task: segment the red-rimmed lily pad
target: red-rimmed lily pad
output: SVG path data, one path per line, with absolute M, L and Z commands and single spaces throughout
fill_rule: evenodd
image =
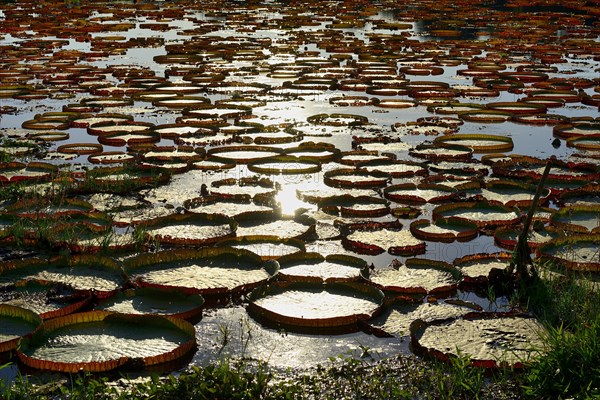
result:
M 246 164 L 257 161 L 280 155 L 284 151 L 278 148 L 263 146 L 253 146 L 249 145 L 247 146 L 229 146 L 213 148 L 209 149 L 207 153 L 212 160 L 219 161 L 225 163 L 231 163 Z
M 567 231 L 586 234 L 587 233 L 600 233 L 600 205 L 570 205 L 562 208 L 552 214 L 550 220 L 551 224 Z
M 31 162 L 27 164 L 16 162 L 0 163 L 0 183 L 31 181 L 48 181 L 58 172 L 58 168 L 54 165 L 40 162 Z
M 152 254 L 141 254 L 125 261 L 124 268 L 126 272 L 137 285 L 144 287 L 175 289 L 183 293 L 207 295 L 222 295 L 234 293 L 243 293 L 263 283 L 276 273 L 276 269 L 266 270 L 260 257 L 249 251 L 240 249 L 222 247 L 208 248 L 197 250 L 178 250 L 164 251 Z
M 551 260 L 572 270 L 583 271 L 600 271 L 600 254 L 598 246 L 600 242 L 600 234 L 592 235 L 576 235 L 556 238 L 545 243 L 538 248 L 536 253 L 539 258 Z
M 428 322 L 439 320 L 443 320 L 456 319 L 474 311 L 481 311 L 481 307 L 473 303 L 449 299 L 442 302 L 427 302 L 423 303 L 420 299 L 416 300 L 409 297 L 402 297 L 397 300 L 379 316 L 374 318 L 369 324 L 384 332 L 388 335 L 399 337 L 405 337 L 410 335 L 409 329 L 412 322 L 418 319 Z
M 520 234 L 522 233 L 523 227 L 519 225 L 515 226 L 505 226 L 497 228 L 494 232 L 494 241 L 500 246 L 507 249 L 512 250 L 516 247 Z M 550 226 L 538 226 L 534 225 L 527 235 L 527 242 L 531 250 L 534 250 L 544 243 L 549 241 L 559 236 L 558 230 Z
M 298 282 L 298 281 L 311 282 L 341 282 L 356 281 L 360 279 L 361 271 L 368 267 L 367 263 L 363 259 L 347 255 L 335 254 L 324 256 L 317 253 L 297 253 L 281 257 L 278 260 L 280 267 L 278 278 Z
M 530 206 L 537 189 L 535 185 L 520 181 L 500 180 L 485 181 L 485 187 L 480 190 L 485 200 L 491 203 L 503 204 L 512 207 L 517 206 L 522 207 L 526 207 Z M 543 205 L 548 202 L 550 194 L 550 190 L 546 189 L 541 193 L 538 205 Z
M 271 260 L 280 258 L 280 257 L 292 254 L 306 252 L 304 241 L 294 238 L 290 238 L 286 239 L 271 235 L 265 236 L 256 236 L 248 236 L 223 240 L 216 245 L 220 247 L 231 247 L 237 249 L 249 251 L 257 255 L 263 260 Z
M 184 320 L 162 316 L 128 315 L 112 313 L 104 311 L 89 311 L 91 312 L 73 314 L 46 322 L 43 329 L 39 331 L 23 345 L 18 353 L 20 361 L 29 367 L 46 370 L 75 373 L 80 371 L 101 372 L 127 366 L 137 369 L 175 360 L 187 354 L 196 346 L 195 331 L 192 325 Z
M 544 345 L 541 338 L 543 334 L 543 328 L 535 319 L 518 316 L 479 313 L 467 315 L 460 319 L 456 319 L 450 322 L 436 321 L 428 323 L 418 320 L 412 323 L 410 327 L 412 347 L 418 352 L 446 361 L 451 357 L 460 356 L 469 356 L 473 365 L 490 368 L 503 367 L 522 367 L 535 356 L 543 351 Z
M 5 304 L 0 304 L 0 353 L 11 351 L 17 348 L 20 340 L 24 337 L 31 335 L 42 326 L 42 318 L 37 314 L 30 310 L 17 306 Z
M 472 157 L 473 151 L 470 147 L 454 145 L 449 146 L 445 146 L 421 144 L 410 150 L 409 155 L 417 158 L 435 161 L 461 161 L 470 160 Z
M 399 184 L 390 186 L 384 189 L 384 196 L 388 199 L 398 203 L 409 204 L 441 203 L 455 200 L 459 197 L 460 192 L 454 188 L 448 186 L 437 184 L 429 184 L 425 183 L 421 184 L 405 183 L 407 184 Z
M 407 260 L 405 265 L 395 259 L 388 267 L 369 271 L 367 278 L 377 287 L 385 291 L 407 294 L 446 294 L 456 290 L 461 279 L 461 275 L 459 271 L 451 265 L 445 262 L 433 260 L 417 258 L 412 258 Z
M 439 218 L 434 222 L 424 219 L 413 221 L 410 226 L 410 231 L 415 237 L 423 240 L 445 242 L 452 242 L 456 240 L 463 242 L 473 240 L 479 233 L 479 229 L 476 223 L 462 219 L 449 217 L 450 218 Z
M 125 314 L 143 314 L 162 315 L 181 318 L 188 320 L 195 319 L 201 316 L 205 300 L 198 294 L 188 295 L 175 290 L 149 287 L 144 288 L 128 289 L 100 302 L 96 309 Z
M 310 160 L 302 160 L 292 156 L 279 156 L 268 159 L 255 161 L 248 164 L 248 169 L 251 171 L 267 175 L 276 175 L 274 174 L 291 175 L 306 174 L 315 173 L 321 171 L 321 165 L 319 162 Z
M 43 283 L 53 283 L 65 285 L 78 292 L 94 292 L 97 297 L 107 297 L 113 294 L 124 285 L 125 279 L 120 265 L 111 258 L 85 254 L 71 257 L 56 257 L 50 260 L 38 258 L 34 258 L 0 263 L 0 284 L 3 285 L 24 283 L 28 281 L 33 281 Z
M 487 283 L 494 269 L 503 272 L 507 270 L 511 261 L 512 256 L 508 253 L 500 252 L 502 253 L 483 253 L 465 256 L 455 260 L 453 265 L 461 271 L 464 283 Z
M 211 245 L 221 240 L 235 235 L 236 223 L 230 218 L 220 214 L 189 213 L 187 214 L 175 214 L 150 220 L 143 223 L 138 226 L 144 233 L 147 240 L 153 241 L 163 244 L 169 245 L 206 246 Z
M 382 229 L 358 229 L 343 237 L 342 242 L 347 249 L 363 254 L 371 254 L 375 255 L 387 252 L 394 255 L 401 255 L 406 256 L 424 253 L 426 245 L 424 241 L 416 238 L 408 231 L 404 230 L 395 230 L 384 228 Z
M 385 187 L 391 179 L 390 175 L 386 173 L 378 171 L 366 172 L 368 171 L 353 169 L 337 169 L 335 170 L 325 172 L 324 177 L 324 183 L 329 186 L 343 188 L 376 188 Z
M 443 147 L 454 145 L 464 146 L 472 149 L 476 153 L 491 153 L 510 151 L 514 148 L 513 140 L 509 137 L 499 135 L 479 134 L 453 134 L 445 136 L 438 137 L 434 140 L 434 144 L 438 144 Z
M 435 221 L 439 218 L 457 217 L 469 221 L 473 222 L 481 228 L 485 228 L 496 227 L 504 225 L 511 225 L 517 223 L 521 220 L 522 216 L 520 215 L 511 208 L 501 205 L 495 205 L 483 201 L 479 202 L 462 202 L 440 205 L 433 210 L 433 220 Z
M 311 331 L 321 333 L 341 333 L 358 330 L 357 323 L 368 319 L 380 311 L 383 301 L 383 293 L 374 287 L 359 283 L 330 283 L 324 284 L 297 282 L 277 282 L 263 289 L 259 289 L 251 294 L 248 309 L 251 315 L 263 322 L 280 326 L 297 331 Z
M 284 239 L 289 239 L 293 238 L 300 239 L 307 239 L 315 235 L 315 227 L 316 221 L 306 216 L 299 216 L 293 219 L 280 217 L 276 215 L 258 215 L 246 214 L 235 217 L 238 224 L 236 231 L 236 237 L 275 236 Z
M 50 319 L 70 314 L 76 312 L 90 304 L 92 300 L 91 293 L 79 293 L 66 285 L 51 283 L 41 283 L 33 281 L 28 281 L 17 284 L 8 286 L 0 292 L 0 303 L 25 308 L 36 313 L 43 319 Z
M 365 196 L 359 196 L 341 195 L 329 197 L 318 203 L 318 207 L 326 213 L 335 216 L 340 216 L 344 218 L 377 218 L 390 214 L 390 206 L 388 201 L 377 197 Z

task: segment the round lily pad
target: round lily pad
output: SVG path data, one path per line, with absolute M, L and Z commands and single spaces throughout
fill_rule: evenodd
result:
M 407 259 L 404 266 L 396 259 L 386 268 L 369 271 L 368 276 L 369 281 L 382 290 L 406 294 L 443 294 L 452 292 L 456 289 L 460 280 L 460 272 L 450 264 L 440 261 L 416 258 Z
M 346 255 L 340 255 L 332 254 L 325 256 L 315 253 L 298 253 L 290 255 L 284 256 L 278 259 L 280 267 L 278 278 L 298 282 L 298 281 L 311 282 L 332 282 L 357 281 L 360 277 L 361 270 L 367 268 L 367 263 L 362 259 Z
M 40 316 L 33 311 L 17 306 L 5 304 L 0 304 L 0 354 L 6 352 L 16 349 L 19 343 L 22 338 L 30 335 L 42 326 L 42 320 Z
M 263 260 L 271 260 L 281 258 L 279 257 L 306 251 L 304 241 L 294 238 L 281 238 L 277 236 L 269 235 L 266 236 L 258 235 L 239 237 L 223 240 L 216 245 L 230 247 L 237 249 L 249 251 L 257 255 Z
M 502 252 L 500 253 L 484 253 L 469 255 L 456 259 L 453 264 L 461 271 L 464 282 L 472 284 L 475 283 L 487 283 L 492 275 L 494 270 L 502 271 L 506 271 L 512 259 L 512 254 Z
M 418 319 L 426 322 L 430 322 L 438 320 L 456 319 L 474 311 L 480 311 L 481 307 L 473 303 L 463 302 L 449 299 L 442 302 L 423 302 L 405 297 L 401 297 L 379 315 L 368 323 L 389 335 L 400 337 L 405 337 L 410 335 L 409 329 L 412 322 Z
M 428 323 L 418 320 L 412 323 L 410 327 L 412 347 L 419 352 L 443 360 L 456 356 L 469 356 L 473 365 L 491 368 L 504 366 L 513 367 L 522 367 L 531 359 L 542 351 L 543 347 L 542 338 L 543 328 L 535 319 L 516 316 L 506 316 L 494 314 L 479 313 L 465 316 L 461 319 L 456 319 L 451 322 L 436 321 Z
M 204 303 L 204 299 L 199 295 L 187 295 L 174 290 L 149 287 L 145 288 L 129 289 L 115 295 L 101 302 L 96 309 L 125 314 L 146 314 L 171 316 L 189 320 L 197 318 L 201 316 Z
M 173 250 L 150 254 L 141 254 L 126 261 L 124 267 L 126 272 L 134 282 L 143 287 L 149 287 L 167 289 L 175 289 L 185 294 L 219 295 L 245 292 L 266 281 L 275 271 L 269 272 L 262 267 L 262 261 L 260 257 L 247 250 L 220 247 L 197 250 Z
M 66 285 L 54 283 L 42 283 L 34 281 L 27 281 L 5 287 L 0 293 L 0 303 L 10 305 L 21 307 L 32 311 L 36 313 L 43 319 L 49 319 L 70 314 L 77 311 L 91 303 L 92 299 L 91 293 L 80 293 Z
M 198 246 L 204 246 L 211 245 L 225 238 L 235 236 L 236 223 L 230 218 L 219 214 L 188 213 L 190 214 L 174 214 L 154 219 L 139 225 L 138 229 L 143 230 L 147 240 L 169 245 Z
M 330 283 L 326 284 L 279 282 L 273 284 L 266 288 L 252 292 L 248 309 L 252 316 L 268 324 L 282 326 L 288 329 L 298 331 L 309 331 L 321 333 L 339 333 L 358 330 L 357 323 L 368 319 L 378 312 L 383 302 L 383 293 L 377 289 L 367 285 L 358 283 Z
M 434 221 L 441 217 L 454 217 L 463 219 L 475 223 L 481 228 L 498 227 L 498 226 L 515 224 L 521 220 L 521 215 L 517 214 L 514 210 L 506 206 L 490 204 L 486 202 L 461 202 L 457 203 L 446 204 L 436 207 L 433 211 L 433 217 Z
M 600 205 L 573 205 L 569 206 L 563 207 L 551 215 L 550 221 L 552 225 L 567 231 L 582 233 L 600 233 Z
M 459 198 L 459 192 L 454 188 L 439 184 L 430 184 L 424 183 L 417 185 L 410 183 L 389 186 L 384 189 L 384 196 L 388 199 L 398 203 L 409 204 L 441 203 L 444 202 Z
M 449 217 L 450 218 L 439 218 L 433 223 L 426 219 L 417 220 L 412 222 L 410 226 L 410 232 L 417 238 L 424 240 L 444 242 L 451 242 L 456 240 L 461 241 L 468 241 L 477 237 L 479 230 L 477 225 L 473 222 L 462 219 Z
M 344 247 L 362 254 L 371 254 L 375 255 L 385 252 L 395 255 L 402 255 L 406 256 L 424 253 L 426 245 L 423 241 L 414 237 L 409 231 L 401 230 L 392 230 L 384 227 L 383 229 L 369 230 L 371 229 L 359 229 L 345 236 L 342 240 Z
M 103 372 L 126 366 L 137 369 L 175 360 L 185 355 L 196 346 L 194 326 L 184 320 L 162 316 L 132 315 L 117 314 L 104 311 L 91 311 L 57 318 L 45 323 L 44 328 L 23 345 L 18 354 L 20 361 L 32 368 L 63 372 L 75 373 L 80 371 Z
M 598 250 L 598 243 L 600 243 L 600 234 L 594 234 L 592 235 L 575 235 L 564 237 L 560 237 L 549 241 L 540 246 L 536 253 L 542 260 L 547 259 L 551 260 L 572 270 L 585 271 L 600 271 L 600 253 Z

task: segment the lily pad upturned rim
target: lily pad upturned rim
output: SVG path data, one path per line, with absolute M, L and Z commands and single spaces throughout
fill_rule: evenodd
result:
M 466 147 L 472 148 L 474 153 L 484 153 L 508 152 L 512 150 L 514 146 L 512 139 L 506 136 L 486 134 L 453 134 L 435 138 L 434 143 L 446 148 L 449 144 L 461 145 L 461 140 L 479 140 L 491 142 L 497 142 L 497 144 L 481 145 L 463 145 Z
M 480 228 L 484 228 L 495 227 L 503 225 L 511 225 L 518 222 L 522 219 L 522 215 L 519 215 L 516 211 L 509 207 L 497 204 L 491 204 L 485 201 L 475 201 L 473 202 L 458 202 L 440 205 L 434 208 L 432 212 L 432 217 L 434 222 L 439 218 L 446 218 L 451 216 L 475 222 Z M 447 211 L 463 208 L 465 210 L 477 208 L 477 207 L 481 207 L 485 209 L 499 209 L 501 212 L 512 213 L 516 216 L 510 220 L 480 221 L 473 220 L 462 216 L 455 215 L 446 216 L 442 214 Z
M 247 309 L 251 316 L 268 325 L 282 326 L 291 331 L 303 333 L 340 334 L 358 331 L 358 323 L 369 319 L 381 312 L 385 296 L 381 290 L 365 283 L 351 282 L 317 283 L 277 281 L 267 286 L 255 290 L 250 294 Z M 360 294 L 379 304 L 371 315 L 363 314 L 358 314 L 336 317 L 311 319 L 283 316 L 254 304 L 256 300 L 266 295 L 283 293 L 287 290 L 297 290 L 320 291 L 324 290 L 347 294 L 353 298 Z
M 122 280 L 122 284 L 125 284 L 126 277 L 122 268 L 121 264 L 110 257 L 93 254 L 80 254 L 69 256 L 56 256 L 50 259 L 40 258 L 33 258 L 7 261 L 0 263 L 0 274 L 5 271 L 12 271 L 24 268 L 38 268 L 41 270 L 50 266 L 57 266 L 67 268 L 76 268 L 80 265 L 83 267 L 90 266 L 94 266 L 109 270 Z M 106 291 L 94 289 L 72 289 L 77 293 L 93 293 L 96 297 L 101 298 L 110 297 L 121 288 Z M 35 280 L 44 283 L 54 282 L 55 281 Z M 62 282 L 55 282 L 62 284 L 69 285 Z
M 580 262 L 549 254 L 549 250 L 580 243 L 589 243 L 593 246 L 597 247 L 597 243 L 600 243 L 600 234 L 588 234 L 584 235 L 575 235 L 563 237 L 559 237 L 551 240 L 538 247 L 536 254 L 537 258 L 543 260 L 550 260 L 561 265 L 566 266 L 569 270 L 590 272 L 588 271 L 596 272 L 600 271 L 600 261 Z
M 230 231 L 228 234 L 216 237 L 211 237 L 195 239 L 189 238 L 180 238 L 167 236 L 153 237 L 149 233 L 145 232 L 146 240 L 157 239 L 163 244 L 188 246 L 195 245 L 206 246 L 211 245 L 226 238 L 234 236 L 237 227 L 237 223 L 234 219 L 221 214 L 195 213 L 186 213 L 182 214 L 173 214 L 156 218 L 142 222 L 138 225 L 138 229 L 145 231 L 153 228 L 159 228 L 167 226 L 171 224 L 191 224 L 202 223 L 210 225 L 229 225 Z
M 452 217 L 446 218 L 438 218 L 434 223 L 428 219 L 421 219 L 412 221 L 409 228 L 414 237 L 424 240 L 450 243 L 454 241 L 465 242 L 472 240 L 477 237 L 479 233 L 479 229 L 476 223 L 464 219 Z M 464 227 L 466 229 L 456 232 L 458 233 L 446 232 L 440 233 L 423 231 L 422 228 L 432 225 L 443 227 L 446 225 L 451 225 Z
M 426 348 L 420 344 L 418 338 L 428 326 L 449 324 L 447 320 L 439 320 L 428 322 L 418 319 L 411 323 L 410 327 L 411 345 L 417 354 L 428 356 L 437 359 L 441 361 L 448 362 L 451 358 L 456 356 L 449 353 L 445 353 L 433 348 Z M 525 318 L 533 320 L 533 317 L 515 312 L 473 312 L 465 315 L 461 318 L 468 320 L 490 319 L 503 318 Z M 520 369 L 526 367 L 526 364 L 519 362 L 509 366 L 504 363 L 499 363 L 495 360 L 480 360 L 471 358 L 470 362 L 472 366 L 490 369 L 494 369 L 508 367 Z
M 248 169 L 253 172 L 270 175 L 276 174 L 287 175 L 293 175 L 317 173 L 321 171 L 321 163 L 315 160 L 298 158 L 299 157 L 281 155 L 263 159 L 252 161 L 247 164 Z M 282 168 L 270 167 L 271 164 L 284 164 L 289 162 L 290 168 Z M 303 164 L 306 166 L 298 166 L 295 164 Z
M 96 309 L 104 310 L 109 303 L 115 303 L 122 299 L 127 299 L 146 296 L 157 297 L 166 302 L 171 303 L 173 298 L 184 300 L 188 303 L 190 307 L 176 312 L 167 314 L 158 312 L 151 312 L 138 314 L 136 313 L 132 315 L 148 314 L 149 315 L 161 315 L 188 320 L 192 320 L 200 316 L 204 307 L 205 301 L 203 297 L 199 294 L 191 294 L 183 293 L 175 289 L 152 287 L 137 287 L 118 292 L 114 296 L 102 300 Z
M 485 261 L 496 260 L 505 261 L 507 268 L 512 259 L 512 254 L 504 251 L 493 253 L 479 253 L 467 255 L 456 259 L 453 261 L 453 265 L 458 268 L 465 264 L 480 260 Z M 491 274 L 485 277 L 471 277 L 463 274 L 462 279 L 464 283 L 471 284 L 483 284 L 488 282 Z
M 0 316 L 4 316 L 13 318 L 17 318 L 24 321 L 27 323 L 32 325 L 32 330 L 25 335 L 9 340 L 0 343 L 0 353 L 8 352 L 17 349 L 21 340 L 25 337 L 28 337 L 41 328 L 43 324 L 41 316 L 30 310 L 17 306 L 6 304 L 0 304 Z
M 35 344 L 41 342 L 46 334 L 66 326 L 106 321 L 115 322 L 123 321 L 128 324 L 143 326 L 151 323 L 176 329 L 188 336 L 190 339 L 168 353 L 142 358 L 142 364 L 146 367 L 175 360 L 185 355 L 196 347 L 195 329 L 192 324 L 182 319 L 165 316 L 143 315 L 131 315 L 121 314 L 104 311 L 88 311 L 86 312 L 72 314 L 45 322 L 43 328 L 23 343 L 17 354 L 22 363 L 33 368 L 59 372 L 76 373 L 82 370 L 90 372 L 105 372 L 126 366 L 128 362 L 135 361 L 128 357 L 121 357 L 117 359 L 98 362 L 78 362 L 72 363 L 38 359 L 27 355 L 23 352 Z
M 600 205 L 571 205 L 562 207 L 551 215 L 550 220 L 550 224 L 567 231 L 585 234 L 600 234 Z M 560 220 L 561 217 L 569 217 L 575 213 L 583 213 L 596 214 L 596 219 L 599 225 L 592 229 L 591 231 L 584 226 L 569 222 Z
M 422 183 L 418 184 L 412 183 L 402 183 L 386 187 L 383 192 L 385 198 L 398 203 L 420 205 L 427 203 L 442 203 L 458 199 L 460 195 L 460 191 L 452 187 L 441 184 L 429 183 Z M 430 190 L 436 190 L 447 193 L 430 199 L 426 199 L 410 192 L 417 189 Z M 403 195 L 395 194 L 396 189 L 409 192 Z
M 280 257 L 277 260 L 280 269 L 278 275 L 279 279 L 297 282 L 301 281 L 306 282 L 326 283 L 341 282 L 349 282 L 359 280 L 360 271 L 368 267 L 368 263 L 364 259 L 344 254 L 331 254 L 324 256 L 319 253 L 313 252 L 305 252 L 303 253 L 294 253 Z M 287 275 L 284 270 L 288 265 L 291 266 L 307 262 L 325 262 L 323 261 L 354 267 L 357 269 L 357 276 L 352 278 L 328 278 L 324 280 L 320 277 Z
M 126 274 L 130 276 L 135 274 L 137 270 L 152 266 L 159 268 L 161 264 L 166 265 L 173 263 L 200 261 L 204 261 L 212 259 L 233 260 L 236 262 L 243 262 L 248 263 L 247 269 L 264 269 L 271 277 L 277 274 L 277 267 L 270 264 L 266 264 L 262 258 L 256 254 L 248 250 L 229 247 L 220 244 L 216 247 L 208 247 L 200 249 L 182 249 L 166 250 L 155 253 L 142 253 L 129 259 L 125 260 L 123 268 Z M 219 295 L 237 293 L 241 293 L 253 288 L 256 285 L 250 284 L 246 284 L 230 290 L 222 287 L 203 289 L 199 289 L 182 286 L 171 286 L 159 284 L 153 284 L 137 280 L 136 285 L 143 287 L 153 287 L 161 289 L 174 289 L 180 292 L 192 295 L 199 294 L 203 296 L 208 295 Z

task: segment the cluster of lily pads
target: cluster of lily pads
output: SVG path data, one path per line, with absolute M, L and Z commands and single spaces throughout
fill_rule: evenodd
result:
M 195 351 L 198 339 L 194 327 L 204 308 L 243 301 L 249 315 L 265 326 L 320 335 L 362 330 L 379 335 L 411 336 L 413 349 L 444 359 L 460 350 L 482 366 L 521 365 L 540 344 L 538 323 L 519 312 L 484 312 L 479 305 L 457 299 L 458 291 L 483 290 L 492 281 L 513 279 L 507 266 L 546 163 L 552 164 L 528 240 L 535 256 L 576 271 L 600 271 L 600 128 L 599 31 L 597 10 L 578 1 L 565 10 L 531 12 L 517 0 L 500 7 L 445 0 L 433 2 L 291 2 L 144 2 L 0 3 L 0 186 L 0 242 L 7 249 L 0 264 L 0 353 L 14 352 L 27 367 L 68 372 L 146 367 L 175 361 Z M 463 253 L 451 260 L 436 258 L 430 248 L 457 245 Z M 492 252 L 471 251 L 461 245 L 488 238 Z

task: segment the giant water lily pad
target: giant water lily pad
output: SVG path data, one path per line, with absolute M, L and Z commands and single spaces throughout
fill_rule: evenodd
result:
M 519 225 L 515 226 L 506 226 L 498 228 L 494 231 L 494 238 L 496 243 L 501 247 L 513 250 L 518 243 L 518 239 L 523 230 L 522 226 Z M 527 238 L 527 242 L 531 250 L 537 249 L 540 245 L 549 241 L 559 236 L 557 229 L 549 226 L 547 227 L 541 226 L 534 226 L 528 233 Z
M 384 216 L 390 213 L 389 201 L 376 197 L 364 196 L 356 197 L 348 195 L 342 195 L 340 196 L 333 196 L 318 203 L 319 208 L 326 213 L 335 216 L 340 216 L 344 218 L 375 218 Z
M 469 356 L 473 364 L 485 367 L 513 366 L 518 367 L 522 366 L 543 350 L 544 346 L 541 336 L 544 328 L 534 319 L 515 316 L 495 317 L 494 315 L 478 314 L 457 319 L 449 323 L 445 322 L 436 322 L 426 323 L 420 320 L 413 322 L 410 327 L 411 335 L 411 344 L 418 351 L 446 361 L 450 356 Z
M 416 204 L 433 203 L 439 203 L 449 201 L 458 198 L 459 194 L 458 190 L 449 186 L 434 184 L 426 184 L 426 183 L 417 185 L 410 183 L 400 184 L 390 186 L 384 189 L 384 196 L 388 199 L 400 203 Z
M 461 271 L 463 277 L 463 281 L 467 283 L 486 283 L 495 270 L 501 272 L 506 271 L 509 266 L 512 257 L 510 253 L 500 253 L 484 253 L 469 255 L 456 259 L 453 264 Z
M 169 290 L 149 287 L 145 288 L 129 289 L 107 299 L 100 303 L 96 309 L 104 310 L 124 314 L 143 314 L 164 315 L 186 319 L 200 317 L 204 303 L 204 299 L 199 295 L 187 295 L 174 290 Z
M 317 253 L 298 253 L 286 256 L 278 259 L 280 267 L 279 278 L 294 281 L 318 282 L 355 281 L 360 278 L 361 270 L 367 268 L 367 262 L 359 258 L 345 255 L 338 255 L 332 254 L 325 257 Z
M 111 295 L 124 284 L 124 276 L 119 264 L 107 257 L 81 255 L 72 257 L 59 257 L 49 260 L 39 258 L 27 259 L 20 261 L 8 261 L 0 264 L 0 285 L 5 285 L 31 281 L 54 283 L 66 285 L 78 291 L 93 291 L 100 297 Z
M 180 250 L 166 251 L 153 254 L 141 254 L 131 259 L 126 260 L 124 268 L 134 282 L 144 287 L 167 288 L 176 289 L 185 293 L 206 295 L 223 294 L 246 291 L 267 280 L 275 271 L 269 272 L 262 268 L 262 261 L 257 255 L 246 250 L 219 247 L 199 250 Z
M 220 246 L 225 246 L 252 252 L 260 257 L 264 260 L 268 260 L 277 259 L 283 256 L 305 251 L 305 246 L 304 241 L 296 238 L 281 238 L 277 236 L 269 235 L 266 236 L 258 235 L 239 237 L 223 240 L 216 245 Z
M 582 233 L 600 233 L 600 205 L 574 205 L 561 208 L 561 209 L 553 213 L 550 219 L 551 224 L 567 231 Z
M 35 331 L 40 328 L 42 324 L 42 320 L 40 316 L 32 311 L 27 309 L 12 305 L 4 304 L 0 304 L 0 353 L 6 352 L 16 349 L 21 338 L 30 335 Z
M 452 300 L 448 300 L 434 303 L 428 302 L 399 300 L 372 321 L 369 321 L 371 325 L 383 330 L 386 334 L 400 337 L 409 336 L 409 329 L 412 322 L 418 319 L 428 322 L 440 320 L 456 319 L 476 310 L 480 310 L 480 307 L 475 304 Z
M 576 235 L 556 238 L 545 243 L 538 248 L 537 253 L 541 259 L 548 259 L 565 266 L 570 269 L 574 270 L 589 271 L 600 271 L 600 252 L 598 249 L 598 243 L 600 243 L 600 234 L 595 234 L 591 235 Z
M 43 329 L 24 345 L 18 354 L 21 362 L 30 367 L 47 370 L 75 373 L 81 370 L 95 372 L 107 371 L 130 364 L 134 368 L 146 367 L 175 360 L 186 354 L 195 347 L 195 332 L 192 325 L 180 319 L 161 316 L 139 316 L 115 314 L 104 311 L 91 311 L 57 318 L 46 323 Z
M 507 206 L 518 206 L 523 207 L 530 206 L 533 200 L 537 187 L 534 185 L 516 181 L 500 180 L 496 180 L 494 181 L 489 181 L 485 183 L 485 188 L 481 189 L 481 193 L 486 200 L 490 203 L 494 203 L 503 204 Z M 538 205 L 543 205 L 547 203 L 550 194 L 550 190 L 546 189 L 541 192 Z
M 265 205 L 257 204 L 244 197 L 232 198 L 229 199 L 214 195 L 193 198 L 185 201 L 184 205 L 191 213 L 212 214 L 217 214 L 224 215 L 231 218 L 252 217 L 256 218 L 266 216 L 271 216 L 275 214 L 275 208 Z
M 414 237 L 409 231 L 401 230 L 392 230 L 385 228 L 374 230 L 356 230 L 343 238 L 344 247 L 363 254 L 379 254 L 387 251 L 391 254 L 398 255 L 413 255 L 423 253 L 426 245 L 423 241 Z
M 281 325 L 293 330 L 315 330 L 319 332 L 341 332 L 349 330 L 356 330 L 357 322 L 367 320 L 380 310 L 383 300 L 383 293 L 370 286 L 357 283 L 342 283 L 320 284 L 282 282 L 272 285 L 263 290 L 258 290 L 252 293 L 248 307 L 248 311 L 260 320 L 272 324 Z
M 522 217 L 512 209 L 506 206 L 490 204 L 486 202 L 464 202 L 462 203 L 455 203 L 447 204 L 436 207 L 433 211 L 433 217 L 434 221 L 441 217 L 454 217 L 466 220 L 474 223 L 483 228 L 495 227 L 505 225 L 511 225 L 520 221 Z
M 86 306 L 91 302 L 92 298 L 91 294 L 80 293 L 65 285 L 52 283 L 48 284 L 39 283 L 34 281 L 26 281 L 3 289 L 0 293 L 0 303 L 3 304 L 21 307 L 32 311 L 39 315 L 42 319 L 49 319 L 70 314 L 77 311 Z
M 416 220 L 411 223 L 410 227 L 410 231 L 416 238 L 424 240 L 444 242 L 451 242 L 456 240 L 461 241 L 468 241 L 474 239 L 478 234 L 478 225 L 472 222 L 462 219 L 450 217 L 451 218 L 439 218 L 433 223 L 426 219 Z
M 387 268 L 377 269 L 368 273 L 368 279 L 375 285 L 383 290 L 408 294 L 448 293 L 456 289 L 460 280 L 460 272 L 447 263 L 439 261 L 413 258 L 407 260 L 404 266 L 398 260 L 394 260 Z
M 238 219 L 239 224 L 236 231 L 236 237 L 270 236 L 275 236 L 284 239 L 297 238 L 299 239 L 308 237 L 314 234 L 315 230 L 315 222 L 309 218 L 303 218 L 299 217 L 295 219 L 269 217 L 254 216 L 250 214 Z
M 512 150 L 514 145 L 512 139 L 509 137 L 496 135 L 480 134 L 454 134 L 436 138 L 433 143 L 443 146 L 459 145 L 471 148 L 476 153 L 503 152 Z
M 175 214 L 150 220 L 140 225 L 138 228 L 143 230 L 148 240 L 170 245 L 187 245 L 204 246 L 213 244 L 222 239 L 235 236 L 236 223 L 231 219 L 219 214 L 208 214 L 194 213 L 192 214 Z

